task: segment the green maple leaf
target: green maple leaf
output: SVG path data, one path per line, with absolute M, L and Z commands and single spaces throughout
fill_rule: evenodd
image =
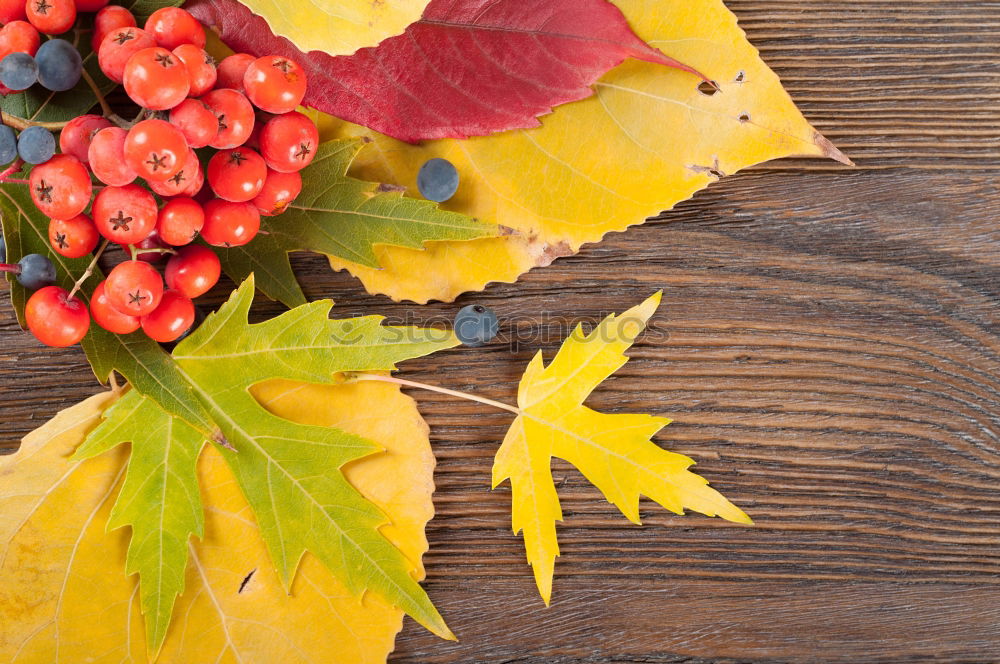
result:
M 282 215 L 262 218 L 262 233 L 248 246 L 219 251 L 226 273 L 238 283 L 253 272 L 258 280 L 258 286 L 265 294 L 291 307 L 306 301 L 297 285 L 288 262 L 288 252 L 309 251 L 335 256 L 370 267 L 380 267 L 373 246 L 380 244 L 421 249 L 427 241 L 468 240 L 497 235 L 497 226 L 456 213 L 441 210 L 436 204 L 403 196 L 400 188 L 357 180 L 346 175 L 349 166 L 365 143 L 363 139 L 344 139 L 322 143 L 314 160 L 304 173 L 302 192 Z
M 123 375 L 136 390 L 155 399 L 164 410 L 185 420 L 209 436 L 217 429 L 166 351 L 140 331 L 129 335 L 115 335 L 93 324 L 81 345 L 98 379 L 105 384 L 114 369 Z M 5 183 L 0 186 L 0 219 L 6 244 L 8 261 L 15 262 L 28 253 L 36 253 L 48 256 L 56 267 L 58 285 L 68 289 L 86 270 L 90 258 L 70 259 L 52 252 L 48 237 L 48 219 L 34 205 L 27 187 L 21 184 Z M 28 294 L 12 275 L 8 275 L 11 300 L 19 321 L 24 326 L 23 313 Z M 86 282 L 79 296 L 88 302 L 89 295 L 103 277 L 98 269 Z
M 337 373 L 394 369 L 395 363 L 457 345 L 452 332 L 422 328 L 382 326 L 382 317 L 329 320 L 330 301 L 305 304 L 266 322 L 250 325 L 247 318 L 255 285 L 251 276 L 224 305 L 173 351 L 178 369 L 234 449 L 222 451 L 255 514 L 260 530 L 281 578 L 289 588 L 302 556 L 307 550 L 320 559 L 353 593 L 376 592 L 438 635 L 452 635 L 422 588 L 410 575 L 407 559 L 378 530 L 387 521 L 383 513 L 350 485 L 340 469 L 349 462 L 380 451 L 378 444 L 337 429 L 297 424 L 271 414 L 254 399 L 249 388 L 262 381 L 279 378 L 316 383 L 333 383 Z M 111 526 L 133 525 L 133 540 L 129 549 L 128 570 L 138 572 L 151 649 L 162 644 L 176 595 L 183 590 L 183 573 L 187 559 L 186 538 L 201 531 L 196 491 L 192 491 L 193 464 L 205 440 L 180 420 L 164 412 L 157 402 L 132 392 L 115 405 L 107 419 L 88 438 L 77 455 L 92 456 L 126 441 L 134 444 L 126 484 L 116 504 Z M 129 490 L 129 477 L 143 485 Z

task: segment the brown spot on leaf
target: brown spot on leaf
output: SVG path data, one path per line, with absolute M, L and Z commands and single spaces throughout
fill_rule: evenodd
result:
M 253 577 L 257 570 L 253 569 L 244 577 L 239 586 L 237 593 L 242 594 Z
M 718 157 L 715 157 L 712 166 L 696 165 L 690 165 L 687 167 L 695 173 L 708 174 L 718 179 L 725 178 L 727 174 L 721 170 Z
M 402 186 L 389 183 L 381 183 L 376 187 L 376 192 L 380 193 L 406 192 L 406 188 Z

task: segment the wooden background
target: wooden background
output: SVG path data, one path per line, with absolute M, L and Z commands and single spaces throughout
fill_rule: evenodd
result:
M 730 6 L 811 121 L 859 164 L 855 171 L 821 161 L 783 161 L 728 178 L 666 216 L 507 285 L 461 300 L 484 302 L 506 317 L 520 316 L 524 335 L 541 312 L 589 322 L 666 287 L 666 304 L 629 364 L 589 402 L 600 410 L 667 414 L 676 420 L 658 440 L 698 460 L 698 470 L 757 520 L 753 529 L 696 516 L 677 517 L 646 504 L 643 528 L 631 526 L 572 469 L 556 466 L 565 513 L 553 604 L 547 611 L 535 593 L 520 541 L 510 533 L 509 490 L 488 491 L 491 460 L 510 417 L 431 394 L 417 394 L 439 459 L 435 519 L 429 527 L 428 591 L 462 642 L 439 642 L 408 621 L 392 660 L 400 664 L 578 664 L 591 663 L 1000 661 L 1000 76 L 1000 2 L 962 0 L 730 0 Z M 23 434 L 97 388 L 78 350 L 40 352 L 30 336 L 19 333 L 4 294 L 0 299 L 0 440 L 10 449 Z M 555 350 L 561 330 L 553 327 L 516 352 L 501 344 L 406 364 L 405 376 L 512 401 L 518 376 L 534 349 Z M 456 304 L 414 308 L 363 295 L 349 275 L 331 274 L 317 257 L 298 258 L 311 297 L 333 296 L 344 312 L 452 316 Z

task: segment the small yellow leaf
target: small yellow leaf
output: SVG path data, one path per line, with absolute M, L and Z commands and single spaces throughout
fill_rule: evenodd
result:
M 248 8 L 265 19 L 274 34 L 288 39 L 303 52 L 314 50 L 334 55 L 349 55 L 363 47 L 374 46 L 385 39 L 402 33 L 408 25 L 419 19 L 430 0 L 287 0 L 239 0 Z
M 512 425 L 497 454 L 493 470 L 493 487 L 509 479 L 512 491 L 512 524 L 515 533 L 523 532 L 527 554 L 539 590 L 546 604 L 550 602 L 555 557 L 559 555 L 555 524 L 562 516 L 550 468 L 552 456 L 571 463 L 634 523 L 639 524 L 639 497 L 646 496 L 679 515 L 687 509 L 741 523 L 750 523 L 749 517 L 687 468 L 695 463 L 690 458 L 662 449 L 650 439 L 671 420 L 640 414 L 603 414 L 582 405 L 594 389 L 629 360 L 624 354 L 642 331 L 660 303 L 660 293 L 619 316 L 610 315 L 587 336 L 579 325 L 546 368 L 540 352 L 533 358 L 519 384 L 518 405 L 521 413 Z
M 331 120 L 321 126 L 326 137 L 362 136 L 373 140 L 354 163 L 351 173 L 363 179 L 405 185 L 412 196 L 418 196 L 415 181 L 420 165 L 432 156 L 453 161 L 463 178 L 457 196 L 442 207 L 513 229 L 519 235 L 498 239 L 429 243 L 424 251 L 377 247 L 381 271 L 338 259 L 330 260 L 334 269 L 348 269 L 372 291 L 419 302 L 432 299 L 451 300 L 462 292 L 481 289 L 488 281 L 511 282 L 529 268 L 578 251 L 582 244 L 599 241 L 606 233 L 623 230 L 679 203 L 723 176 L 761 162 L 794 155 L 846 159 L 806 121 L 721 0 L 615 0 L 637 34 L 713 78 L 721 88 L 714 94 L 692 76 L 647 62 L 629 61 L 609 72 L 596 84 L 594 97 L 560 107 L 542 120 L 542 127 L 465 140 L 441 140 L 411 146 L 362 128 Z
M 136 576 L 125 576 L 128 528 L 106 532 L 107 522 L 125 471 L 128 448 L 123 445 L 81 463 L 67 460 L 115 398 L 106 392 L 64 411 L 27 437 L 18 452 L 0 459 L 0 659 L 4 664 L 63 662 L 147 662 L 146 645 Z M 314 557 L 306 553 L 289 595 L 277 576 L 250 510 L 225 462 L 213 447 L 206 447 L 199 460 L 198 477 L 205 509 L 205 539 L 191 540 L 185 592 L 178 601 L 158 662 L 328 662 L 334 664 L 377 664 L 384 663 L 402 623 L 402 612 L 372 593 L 355 597 Z M 392 519 L 381 531 L 408 557 L 415 580 L 424 577 L 420 559 L 428 546 L 422 529 L 433 513 L 432 499 L 434 459 L 428 443 L 428 430 L 413 401 L 394 386 L 378 382 L 323 386 L 271 380 L 252 389 L 261 404 L 277 415 L 304 424 L 335 426 L 378 442 L 387 451 L 349 464 L 344 471 L 350 482 Z

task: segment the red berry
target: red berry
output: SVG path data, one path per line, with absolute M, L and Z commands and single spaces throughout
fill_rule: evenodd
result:
M 38 290 L 29 298 L 25 308 L 25 320 L 28 328 L 37 339 L 44 344 L 55 347 L 68 347 L 80 342 L 86 336 L 90 323 L 90 318 L 87 308 L 81 300 L 75 297 L 71 298 L 66 290 L 57 286 L 48 286 Z
M 82 213 L 90 202 L 93 189 L 88 171 L 79 159 L 71 155 L 57 154 L 48 161 L 33 168 L 29 178 L 29 183 L 32 199 L 39 210 L 48 217 L 58 219 L 70 219 Z
M 117 83 L 122 83 L 126 65 L 131 56 L 147 48 L 155 47 L 156 43 L 153 37 L 148 33 L 136 27 L 123 27 L 114 29 L 108 33 L 101 43 L 98 50 L 98 59 L 100 68 L 108 78 Z
M 129 130 L 124 147 L 125 158 L 130 167 L 137 172 L 139 176 L 149 181 L 163 181 L 173 176 L 184 167 L 188 157 L 188 146 L 181 131 L 164 120 L 148 119 L 138 123 Z
M 65 220 L 52 219 L 49 224 L 48 233 L 51 246 L 58 254 L 70 258 L 79 258 L 91 253 L 97 246 L 100 240 L 100 235 L 91 218 L 83 213 L 71 219 Z
M 215 138 L 209 145 L 218 149 L 227 149 L 240 146 L 248 139 L 253 129 L 255 119 L 253 108 L 248 99 L 241 93 L 232 89 L 216 89 L 206 94 L 201 98 L 216 117 L 218 122 L 218 132 Z
M 297 63 L 286 57 L 273 55 L 259 58 L 250 64 L 244 75 L 244 90 L 251 102 L 260 109 L 270 113 L 280 114 L 292 111 L 301 103 L 306 91 L 306 76 L 304 71 Z
M 187 97 L 190 87 L 187 70 L 183 62 L 169 51 L 159 47 L 152 47 L 140 51 L 131 56 L 126 65 L 122 79 L 127 95 L 140 106 L 153 110 L 168 110 L 178 105 Z
M 114 5 L 110 5 L 97 12 L 94 22 L 94 30 L 91 44 L 94 51 L 98 51 L 105 37 L 111 32 L 120 28 L 134 27 L 137 25 L 134 17 L 131 12 L 123 7 Z
M 127 185 L 136 179 L 137 173 L 128 165 L 124 155 L 124 149 L 127 133 L 124 129 L 117 127 L 108 127 L 97 132 L 92 139 L 88 150 L 89 166 L 96 177 L 106 185 L 119 186 Z
M 158 251 L 148 251 L 144 252 L 141 250 L 160 249 L 167 249 L 171 247 L 159 236 L 158 231 L 155 229 L 144 239 L 132 245 L 137 249 L 135 260 L 142 261 L 148 263 L 157 263 L 162 261 L 167 257 L 166 253 Z M 130 248 L 126 245 L 120 245 L 124 253 L 131 254 Z
M 138 185 L 130 184 L 123 186 L 109 186 L 100 191 L 95 198 L 92 209 L 92 216 L 99 232 L 106 238 L 120 244 L 134 244 L 142 241 L 155 229 L 157 214 L 157 206 L 153 195 Z
M 215 85 L 217 78 L 217 72 L 214 59 L 201 48 L 192 44 L 183 44 L 173 49 L 173 54 L 184 63 L 190 84 L 190 96 L 195 97 L 200 96 L 210 90 Z
M 190 298 L 196 298 L 206 293 L 218 282 L 221 272 L 221 263 L 214 251 L 199 245 L 192 245 L 183 248 L 175 255 L 170 258 L 164 272 L 167 287 L 175 290 Z
M 116 334 L 128 334 L 137 330 L 141 326 L 139 317 L 121 313 L 110 304 L 105 290 L 106 284 L 103 280 L 95 289 L 90 300 L 90 312 L 93 319 L 101 328 Z
M 205 216 L 205 223 L 201 232 L 202 237 L 209 245 L 230 247 L 245 245 L 253 239 L 259 231 L 260 223 L 260 215 L 256 207 L 249 203 L 241 203 L 225 201 L 220 199 L 214 199 L 204 204 Z
M 72 28 L 76 20 L 77 11 L 74 0 L 26 0 L 25 11 L 28 21 L 40 32 L 47 34 L 61 34 Z
M 262 189 L 267 172 L 267 167 L 262 157 L 254 150 L 242 147 L 226 150 L 222 150 L 213 155 L 207 166 L 207 178 L 210 186 L 218 197 L 228 201 L 241 202 L 252 200 Z
M 34 56 L 40 45 L 40 36 L 37 29 L 29 23 L 23 20 L 14 20 L 5 24 L 0 30 L 0 60 L 11 53 L 22 52 Z M 25 3 L 21 3 L 22 11 Z
M 134 316 L 143 316 L 149 314 L 159 306 L 163 293 L 163 281 L 156 269 L 146 262 L 129 260 L 118 264 L 110 272 L 105 283 L 105 291 L 110 305 L 121 313 Z
M 108 4 L 109 0 L 75 0 L 76 6 L 78 12 L 97 12 L 103 8 Z
M 300 170 L 312 162 L 319 144 L 319 136 L 317 127 L 307 116 L 293 111 L 273 118 L 263 125 L 260 136 L 261 153 L 270 168 L 280 172 L 292 172 Z
M 195 309 L 191 299 L 176 291 L 168 290 L 163 293 L 161 304 L 153 311 L 141 318 L 141 326 L 146 335 L 155 341 L 162 343 L 167 343 L 177 340 L 191 327 L 195 319 Z
M 275 216 L 284 212 L 287 207 L 301 192 L 302 184 L 301 176 L 298 172 L 282 173 L 269 169 L 263 187 L 257 196 L 252 201 L 263 216 Z
M 219 129 L 219 121 L 213 112 L 200 99 L 186 99 L 170 111 L 169 122 L 180 130 L 191 148 L 200 148 L 206 146 L 215 139 Z
M 188 185 L 184 190 L 180 192 L 181 196 L 193 197 L 199 194 L 202 190 L 205 182 L 204 173 L 199 163 L 197 170 L 195 174 L 194 178 L 190 179 Z
M 195 182 L 203 182 L 203 176 L 201 172 L 201 165 L 195 152 L 189 149 L 187 159 L 183 168 L 175 174 L 163 182 L 148 181 L 149 188 L 155 193 L 163 197 L 171 197 L 184 194 Z
M 0 0 L 0 23 L 8 24 L 12 22 L 26 20 L 25 8 L 26 4 L 24 1 L 14 0 Z
M 95 134 L 102 129 L 113 126 L 111 122 L 102 116 L 89 114 L 75 117 L 60 131 L 59 142 L 61 152 L 75 157 L 85 164 L 89 164 L 89 148 Z
M 146 21 L 144 28 L 154 36 L 158 45 L 171 50 L 183 44 L 192 44 L 200 48 L 204 48 L 206 41 L 205 31 L 201 24 L 186 10 L 176 7 L 164 7 L 153 12 Z
M 220 89 L 228 88 L 243 92 L 244 78 L 246 72 L 250 65 L 256 58 L 252 55 L 244 53 L 238 53 L 225 58 L 218 64 L 217 71 L 217 80 L 216 87 Z
M 198 234 L 204 225 L 205 217 L 204 210 L 200 204 L 190 197 L 180 196 L 167 201 L 159 212 L 157 223 L 157 230 L 160 236 L 164 241 L 173 246 L 181 246 L 189 244 Z

